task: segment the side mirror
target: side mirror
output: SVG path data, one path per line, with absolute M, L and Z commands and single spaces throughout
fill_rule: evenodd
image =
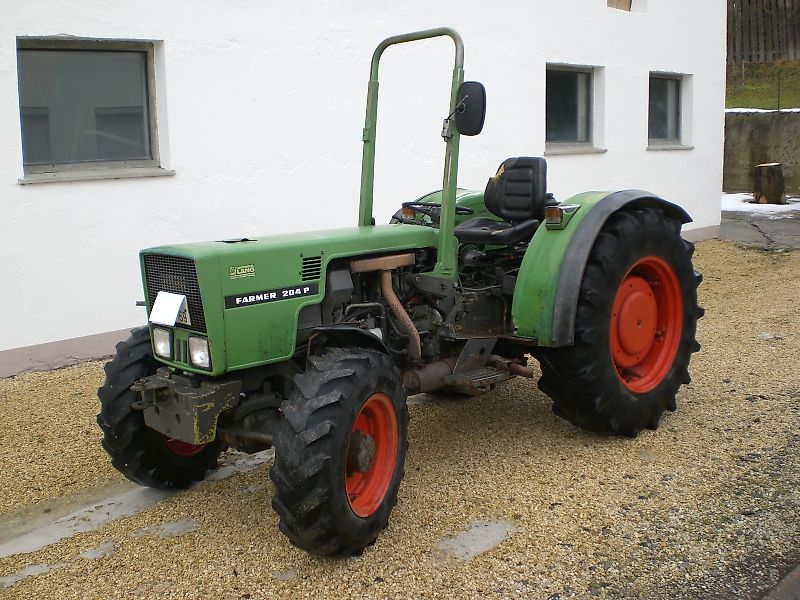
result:
M 455 113 L 455 119 L 457 130 L 461 135 L 470 136 L 478 135 L 482 130 L 485 118 L 486 100 L 486 95 L 485 88 L 482 83 L 469 81 L 471 82 L 463 82 L 458 89 L 457 98 L 458 103 Z

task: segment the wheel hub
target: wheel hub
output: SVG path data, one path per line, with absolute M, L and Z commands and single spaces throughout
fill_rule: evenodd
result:
M 348 443 L 346 459 L 345 489 L 351 510 L 359 517 L 369 517 L 381 506 L 394 476 L 399 442 L 398 419 L 392 400 L 384 393 L 375 393 L 366 400 L 353 424 Z
M 192 444 L 168 437 L 164 434 L 161 434 L 167 449 L 178 456 L 187 457 L 193 456 L 199 453 L 206 448 L 207 444 Z
M 373 436 L 365 435 L 358 430 L 352 433 L 348 449 L 347 466 L 348 471 L 358 471 L 365 474 L 369 469 L 373 461 L 375 449 L 375 442 Z
M 614 311 L 617 322 L 617 331 L 622 351 L 630 357 L 640 359 L 645 352 L 649 350 L 655 338 L 658 310 L 653 291 L 647 281 L 640 277 L 633 276 L 628 278 L 623 286 L 619 290 L 617 298 L 618 308 Z

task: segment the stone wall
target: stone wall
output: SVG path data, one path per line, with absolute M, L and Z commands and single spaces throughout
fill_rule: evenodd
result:
M 764 162 L 782 162 L 787 192 L 791 194 L 800 194 L 800 112 L 792 111 L 764 111 L 760 112 L 727 112 L 725 119 L 725 135 L 723 189 L 727 192 L 752 192 L 753 176 L 753 167 Z

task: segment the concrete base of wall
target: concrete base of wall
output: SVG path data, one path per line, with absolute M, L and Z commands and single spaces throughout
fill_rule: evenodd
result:
M 105 333 L 41 344 L 4 351 L 0 351 L 0 377 L 10 377 L 26 371 L 37 371 L 53 369 L 76 364 L 81 362 L 108 357 L 114 354 L 115 344 L 127 338 L 130 333 L 130 329 L 124 329 Z
M 682 232 L 682 237 L 688 241 L 693 242 L 697 242 L 717 238 L 719 237 L 720 229 L 720 225 L 716 225 L 714 226 L 704 227 Z
M 130 328 L 106 333 L 64 340 L 4 351 L 0 351 L 0 377 L 10 377 L 26 371 L 37 371 L 53 369 L 76 364 L 81 362 L 108 357 L 114 354 L 115 344 L 127 338 L 130 332 Z M 682 233 L 683 238 L 693 242 L 719 237 L 719 225 L 691 230 Z

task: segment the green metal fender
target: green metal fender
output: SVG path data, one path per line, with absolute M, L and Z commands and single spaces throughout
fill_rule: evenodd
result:
M 563 229 L 551 229 L 545 226 L 539 227 L 527 250 L 520 269 L 513 297 L 512 316 L 517 336 L 537 339 L 540 346 L 553 347 L 571 346 L 574 341 L 574 327 L 579 293 L 585 267 L 596 238 L 609 217 L 620 209 L 632 207 L 658 206 L 669 216 L 685 223 L 693 221 L 684 209 L 649 192 L 638 190 L 626 190 L 617 192 L 588 192 L 577 195 L 561 203 L 562 206 L 573 205 L 581 206 Z

